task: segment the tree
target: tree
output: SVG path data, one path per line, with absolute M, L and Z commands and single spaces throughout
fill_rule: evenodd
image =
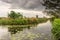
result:
M 11 11 L 8 15 L 8 17 L 15 19 L 16 18 L 22 17 L 23 15 L 18 12 L 17 14 L 15 11 Z
M 42 2 L 43 6 L 47 7 L 45 8 L 46 10 L 45 11 L 50 14 L 53 15 L 58 18 L 59 16 L 60 18 L 60 0 L 43 0 L 43 4 Z
M 19 18 L 23 18 L 23 17 L 22 13 L 21 15 L 20 12 L 16 13 L 19 14 L 17 15 L 21 17 Z

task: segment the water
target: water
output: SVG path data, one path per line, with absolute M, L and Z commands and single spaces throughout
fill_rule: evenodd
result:
M 10 35 L 7 28 L 5 27 L 0 26 L 0 40 L 10 40 Z
M 50 21 L 48 21 L 46 23 L 42 23 L 37 25 L 38 25 L 30 28 L 20 28 L 20 30 L 14 30 L 15 28 L 12 29 L 13 30 L 13 33 L 15 31 L 16 33 L 11 35 L 11 33 L 12 31 L 10 30 L 10 32 L 9 32 L 9 29 L 6 27 L 5 26 L 0 26 L 0 40 L 51 40 L 51 24 Z M 18 29 L 17 27 L 16 29 Z M 21 30 L 22 29 L 22 30 Z M 17 31 L 17 32 L 16 31 Z

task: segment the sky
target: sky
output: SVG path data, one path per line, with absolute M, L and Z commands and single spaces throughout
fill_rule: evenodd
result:
M 12 10 L 17 12 L 21 12 L 24 16 L 29 17 L 35 17 L 37 15 L 40 17 L 46 16 L 44 12 L 43 14 L 44 6 L 41 5 L 42 0 L 0 0 L 0 17 L 7 17 L 8 13 Z

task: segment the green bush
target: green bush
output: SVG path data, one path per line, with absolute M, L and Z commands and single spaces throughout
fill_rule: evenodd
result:
M 53 35 L 56 40 L 60 40 L 60 19 L 55 19 L 53 23 L 53 27 L 52 31 Z
M 32 24 L 36 24 L 40 23 L 45 22 L 48 20 L 43 18 L 40 18 L 36 19 L 38 18 L 32 19 L 28 18 L 30 19 L 26 18 L 28 19 L 0 19 L 0 25 L 25 25 Z

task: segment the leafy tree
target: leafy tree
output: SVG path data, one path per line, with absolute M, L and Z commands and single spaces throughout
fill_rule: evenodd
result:
M 12 11 L 8 14 L 8 18 L 9 17 L 14 19 L 17 18 L 24 16 L 18 12 L 19 13 L 17 13 L 13 11 Z
M 43 3 L 42 3 L 45 7 L 46 10 L 45 11 L 49 14 L 53 15 L 58 18 L 59 16 L 60 18 L 60 0 L 43 0 Z

